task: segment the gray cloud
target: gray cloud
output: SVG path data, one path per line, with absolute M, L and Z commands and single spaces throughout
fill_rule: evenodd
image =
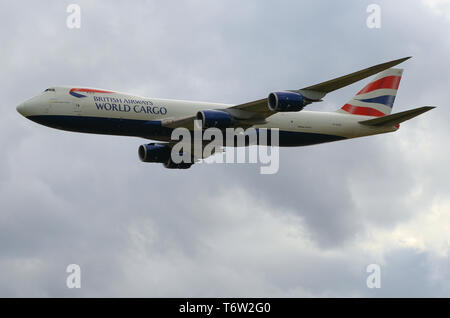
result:
M 450 68 L 446 57 L 450 44 L 446 32 L 450 21 L 429 9 L 425 2 L 382 2 L 382 29 L 372 30 L 365 27 L 367 3 L 352 1 L 343 5 L 328 1 L 313 3 L 258 1 L 187 1 L 161 4 L 155 1 L 142 1 L 134 4 L 81 1 L 82 29 L 70 30 L 65 27 L 67 3 L 21 3 L 3 0 L 0 11 L 2 47 L 0 52 L 2 95 L 0 138 L 3 150 L 0 162 L 0 296 L 375 296 L 449 296 L 447 253 L 449 239 L 443 229 L 450 221 L 446 140 L 449 132 L 447 103 Z M 405 124 L 396 133 L 303 148 L 281 149 L 280 173 L 260 176 L 257 165 L 198 165 L 186 171 L 173 171 L 137 161 L 137 145 L 147 142 L 143 139 L 67 133 L 39 126 L 19 116 L 14 109 L 17 104 L 49 86 L 63 84 L 100 87 L 147 96 L 237 103 L 259 98 L 276 89 L 299 88 L 373 64 L 408 55 L 415 57 L 404 64 L 405 70 L 395 107 L 398 111 L 429 104 L 441 107 Z M 364 84 L 358 83 L 329 95 L 316 109 L 328 111 L 338 108 Z M 378 263 L 382 265 L 382 289 L 372 291 L 365 286 L 367 264 Z M 67 290 L 65 267 L 72 262 L 82 267 L 82 289 Z

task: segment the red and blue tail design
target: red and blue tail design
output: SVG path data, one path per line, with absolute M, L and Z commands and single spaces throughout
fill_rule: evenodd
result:
M 379 73 L 374 80 L 367 85 L 360 91 L 337 112 L 346 113 L 357 115 L 374 116 L 378 117 L 383 116 L 391 113 L 392 109 L 399 85 L 403 71 L 404 70 L 392 68 Z

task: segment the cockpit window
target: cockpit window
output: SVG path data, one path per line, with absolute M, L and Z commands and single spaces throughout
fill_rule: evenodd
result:
M 55 89 L 53 88 L 49 88 L 43 91 L 45 92 L 50 91 L 55 92 Z

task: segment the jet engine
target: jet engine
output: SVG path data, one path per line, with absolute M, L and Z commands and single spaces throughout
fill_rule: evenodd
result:
M 302 95 L 294 92 L 284 91 L 286 92 L 273 92 L 269 94 L 268 99 L 268 107 L 271 111 L 282 112 L 297 112 L 302 110 L 306 105 L 310 103 L 310 101 Z
M 202 128 L 210 128 L 215 127 L 221 129 L 229 127 L 234 122 L 234 118 L 228 113 L 224 111 L 218 110 L 205 110 L 198 112 L 196 118 L 202 121 Z
M 185 169 L 189 168 L 194 163 L 187 163 L 183 162 L 179 163 L 174 163 L 171 158 L 171 149 L 168 145 L 151 143 L 139 146 L 138 153 L 140 160 L 144 162 L 148 162 L 163 163 L 164 167 L 170 169 Z

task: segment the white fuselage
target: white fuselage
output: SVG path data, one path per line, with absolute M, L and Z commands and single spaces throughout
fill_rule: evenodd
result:
M 234 105 L 214 103 L 148 98 L 121 93 L 95 89 L 76 89 L 69 87 L 55 87 L 49 89 L 18 106 L 18 110 L 21 114 L 34 121 L 47 126 L 65 130 L 91 133 L 132 136 L 164 141 L 170 140 L 171 129 L 164 127 L 163 122 L 196 115 L 197 111 L 212 109 L 224 109 Z M 299 146 L 396 131 L 398 127 L 393 126 L 385 127 L 376 127 L 363 125 L 358 122 L 372 117 L 347 114 L 336 112 L 319 112 L 302 110 L 297 112 L 276 113 L 266 119 L 266 123 L 253 126 L 257 128 L 278 128 L 280 132 L 280 146 Z

